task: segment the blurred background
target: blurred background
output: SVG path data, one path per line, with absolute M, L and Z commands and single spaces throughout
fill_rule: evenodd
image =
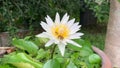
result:
M 70 19 L 75 18 L 76 18 L 76 21 L 80 22 L 80 25 L 82 25 L 81 32 L 85 33 L 84 34 L 84 35 L 82 38 L 82 39 L 90 41 L 92 44 L 100 48 L 100 49 L 104 49 L 104 43 L 106 32 L 106 28 L 108 20 L 109 14 L 109 1 L 105 0 L 0 0 L 0 46 L 9 46 L 10 44 L 10 40 L 14 37 L 18 37 L 22 38 L 27 35 L 34 35 L 39 33 L 43 31 L 43 30 L 39 24 L 40 24 L 40 21 L 45 21 L 46 14 L 47 15 L 49 15 L 54 21 L 54 18 L 57 11 L 61 16 L 61 17 L 66 13 L 68 13 L 70 15 Z

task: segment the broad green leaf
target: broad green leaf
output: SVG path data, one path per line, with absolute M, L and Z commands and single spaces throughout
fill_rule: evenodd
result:
M 80 56 L 83 57 L 89 56 L 90 55 L 89 51 L 85 50 L 81 50 L 80 52 Z
M 77 39 L 75 40 L 74 41 L 81 45 L 83 46 L 81 48 L 73 45 L 72 44 L 68 44 L 68 47 L 74 50 L 75 51 L 79 51 L 80 52 L 80 56 L 83 57 L 89 56 L 89 55 L 93 54 L 93 52 L 91 48 L 91 43 L 89 41 L 80 39 Z
M 68 68 L 77 68 L 73 62 L 72 64 L 71 60 L 67 67 Z
M 76 51 L 81 51 L 79 50 L 83 49 L 83 47 L 87 47 L 90 48 L 91 47 L 91 43 L 89 41 L 80 39 L 75 39 L 74 41 L 80 45 L 83 46 L 81 48 L 73 45 L 72 44 L 68 44 L 68 46 L 71 50 L 72 49 Z
M 81 48 L 73 45 L 72 44 L 68 44 L 68 46 L 67 47 L 75 51 L 80 51 Z
M 66 60 L 65 59 L 61 57 L 62 58 L 55 58 L 61 63 L 62 63 Z
M 90 41 L 81 39 L 75 39 L 73 40 L 82 46 L 88 46 L 86 47 L 90 46 L 91 46 L 91 45 Z
M 101 61 L 101 60 L 100 56 L 96 54 L 93 54 L 89 56 L 89 61 L 91 64 L 100 63 Z
M 26 41 L 23 39 L 13 39 L 12 44 L 17 47 L 23 50 L 25 50 L 29 53 L 34 55 L 35 54 L 37 53 L 38 49 L 38 48 L 34 43 L 30 41 Z
M 83 46 L 81 50 L 80 51 L 80 55 L 81 57 L 85 57 L 90 55 L 94 53 L 93 52 L 92 49 L 86 46 Z
M 19 53 L 14 55 L 10 56 L 12 55 L 9 56 L 9 55 L 5 57 L 3 61 L 1 62 L 12 64 L 15 66 L 17 66 L 19 68 L 23 67 L 21 66 L 25 66 L 28 67 L 26 66 L 30 67 L 29 66 L 37 68 L 42 68 L 42 63 L 38 62 L 26 54 L 24 53 Z
M 43 68 L 60 68 L 60 63 L 55 59 L 50 59 L 52 60 L 48 60 L 44 65 Z
M 72 44 L 68 44 L 67 48 L 68 46 L 71 50 L 72 49 L 76 51 L 78 51 L 82 48 L 76 46 Z M 82 44 L 84 41 L 80 39 L 74 39 L 76 40 L 72 40 L 74 41 L 80 45 L 82 46 Z
M 18 68 L 35 68 L 35 67 L 28 63 L 20 62 L 18 63 L 14 63 L 12 64 Z
M 30 40 L 31 36 L 27 36 L 23 39 L 26 40 Z
M 41 48 L 37 53 L 36 59 L 40 60 L 41 59 L 49 58 L 48 55 L 49 57 L 49 52 L 44 50 L 44 49 Z
M 77 59 L 81 56 L 79 56 L 79 52 L 75 52 L 71 55 L 71 59 L 70 60 L 74 62 L 72 63 L 78 64 L 80 60 Z
M 0 68 L 17 68 L 12 66 L 13 65 L 6 64 L 2 64 L 1 63 Z
M 34 40 L 32 40 L 37 46 L 41 46 L 42 45 L 43 47 L 44 43 L 40 43 L 42 42 L 38 39 L 40 38 L 35 37 Z
M 37 36 L 36 40 L 37 40 L 41 43 L 47 43 L 48 39 L 49 38 L 43 38 L 39 37 L 39 39 Z
M 39 38 L 37 39 L 41 42 L 39 43 L 48 43 L 46 42 L 50 39 L 46 38 Z
M 86 63 L 84 62 L 79 62 L 81 68 L 88 68 Z
M 60 63 L 61 64 L 60 68 L 66 68 L 70 61 L 70 59 L 68 58 L 64 58 L 60 57 L 62 58 L 56 58 Z
M 46 42 L 47 44 L 48 39 L 47 38 L 43 38 L 39 37 L 40 38 L 36 37 L 33 41 L 36 45 L 40 46 L 45 44 Z

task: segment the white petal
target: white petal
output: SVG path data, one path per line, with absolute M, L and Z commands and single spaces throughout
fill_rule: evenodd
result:
M 53 20 L 47 15 L 46 19 L 45 17 L 47 24 L 48 22 L 48 25 L 52 26 L 53 24 Z
M 70 27 L 71 32 L 70 30 L 70 34 L 72 34 L 78 31 L 78 29 L 79 31 L 81 26 L 82 25 L 78 26 L 79 22 L 78 22 L 74 24 Z
M 78 26 L 79 22 L 77 22 L 73 24 L 70 28 L 71 29 L 72 29 Z
M 69 18 L 69 16 L 67 16 L 67 12 L 63 17 L 61 21 L 61 23 L 67 23 L 67 22 Z
M 36 35 L 36 37 L 42 37 L 47 38 L 51 37 L 50 34 L 46 33 L 48 32 L 43 32 L 40 34 Z
M 71 20 L 67 22 L 69 23 L 67 23 L 69 28 L 72 26 L 75 20 L 76 19 L 71 19 Z
M 76 39 L 81 38 L 79 37 L 85 34 L 78 32 L 80 33 L 77 33 L 70 35 L 69 39 Z
M 62 21 L 60 22 L 63 23 L 64 23 L 64 24 L 68 22 L 69 16 L 68 16 Z
M 56 13 L 55 22 L 56 23 L 60 23 L 60 18 L 59 13 Z
M 59 46 L 58 47 L 60 51 L 62 56 L 64 56 L 65 48 L 66 45 L 65 45 L 61 43 L 57 45 Z
M 41 25 L 43 29 L 49 32 L 50 32 L 50 28 L 45 22 L 41 21 L 40 25 Z
M 53 44 L 55 42 L 53 40 L 49 40 L 45 45 L 45 47 L 47 47 Z
M 80 30 L 81 25 L 79 26 L 74 26 L 70 29 L 70 31 L 71 29 L 70 34 L 73 34 Z
M 81 47 L 83 46 L 81 46 L 75 42 L 71 40 L 67 40 L 67 42 L 76 46 Z
M 62 43 L 65 45 L 67 45 L 66 39 L 62 40 Z

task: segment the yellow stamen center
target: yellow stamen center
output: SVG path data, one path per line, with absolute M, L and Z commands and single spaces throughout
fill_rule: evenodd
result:
M 62 40 L 68 37 L 69 33 L 69 29 L 68 29 L 67 25 L 63 24 L 56 24 L 52 27 L 51 31 L 52 29 L 52 34 L 58 39 Z

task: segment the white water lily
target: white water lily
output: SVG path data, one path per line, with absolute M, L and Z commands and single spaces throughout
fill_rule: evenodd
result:
M 37 37 L 40 37 L 49 38 L 49 41 L 44 45 L 47 47 L 53 44 L 57 44 L 62 56 L 64 56 L 65 48 L 65 47 L 67 44 L 68 43 L 72 44 L 79 47 L 82 47 L 71 39 L 79 39 L 81 35 L 82 37 L 83 33 L 78 32 L 80 29 L 81 25 L 79 25 L 79 22 L 74 23 L 75 21 L 75 19 L 73 19 L 69 20 L 69 15 L 68 17 L 67 13 L 65 14 L 61 20 L 60 22 L 60 17 L 58 13 L 56 13 L 55 21 L 54 21 L 47 15 L 48 16 L 44 19 L 46 19 L 46 23 L 42 21 L 41 22 L 40 24 L 45 31 L 46 32 L 42 32 L 42 33 L 37 35 Z

